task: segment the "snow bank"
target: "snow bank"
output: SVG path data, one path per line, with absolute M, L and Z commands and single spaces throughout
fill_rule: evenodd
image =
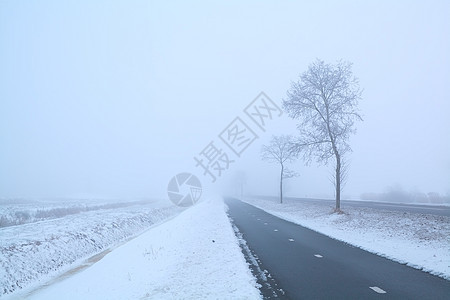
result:
M 222 199 L 218 198 L 198 203 L 170 221 L 154 227 L 140 236 L 117 248 L 91 267 L 45 289 L 29 295 L 29 299 L 109 299 L 262 299 L 255 279 L 252 275 L 239 246 L 238 242 L 226 213 Z
M 70 202 L 66 201 L 60 202 L 56 202 L 46 201 L 42 202 L 30 200 L 29 201 L 23 200 L 16 204 L 11 200 L 0 200 L 0 227 L 16 226 L 19 225 L 64 217 L 68 215 L 72 215 L 95 210 L 119 208 L 148 203 L 148 201 L 118 202 L 99 202 L 102 200 L 74 200 Z
M 84 260 L 146 230 L 153 224 L 161 222 L 171 216 L 179 213 L 181 209 L 172 205 L 161 206 L 160 204 L 150 203 L 146 205 L 137 205 L 111 209 L 103 209 L 70 215 L 60 218 L 15 226 L 0 228 L 0 297 L 31 285 L 38 285 L 78 265 Z
M 345 214 L 332 214 L 333 208 L 329 203 L 308 203 L 291 199 L 284 199 L 284 203 L 280 204 L 276 199 L 243 198 L 242 200 L 281 218 L 298 224 L 331 237 L 348 243 L 373 253 L 450 280 L 450 217 L 367 208 L 355 207 L 344 207 Z

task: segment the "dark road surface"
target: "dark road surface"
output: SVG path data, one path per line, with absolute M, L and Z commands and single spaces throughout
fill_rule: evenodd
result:
M 261 270 L 267 270 L 282 290 L 286 293 L 282 298 L 291 299 L 445 299 L 450 300 L 450 281 L 429 274 L 386 259 L 330 238 L 300 226 L 278 218 L 250 205 L 234 199 L 225 199 L 229 209 L 228 213 L 234 224 L 239 230 L 251 251 L 259 258 Z

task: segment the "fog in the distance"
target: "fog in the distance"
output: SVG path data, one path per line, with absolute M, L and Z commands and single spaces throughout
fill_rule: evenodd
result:
M 0 2 L 0 197 L 166 197 L 167 182 L 179 172 L 192 172 L 210 189 L 232 192 L 234 177 L 243 172 L 246 178 L 245 193 L 277 195 L 278 168 L 260 160 L 260 147 L 274 134 L 296 134 L 295 123 L 285 114 L 269 123 L 266 132 L 258 132 L 259 138 L 212 184 L 193 160 L 236 117 L 243 115 L 243 110 L 262 90 L 280 106 L 290 84 L 317 58 L 333 63 L 340 59 L 352 62 L 354 75 L 359 78 L 363 93 L 360 108 L 364 121 L 357 124 L 357 134 L 351 137 L 350 172 L 343 194 L 344 198 L 358 198 L 364 193 L 381 193 L 391 190 L 403 190 L 407 192 L 450 194 L 450 106 L 448 91 L 450 80 L 450 1 L 374 1 L 370 3 L 350 1 L 287 2 L 267 1 L 225 1 L 221 2 L 189 1 L 57 2 L 53 1 L 19 2 L 7 0 Z M 291 167 L 301 175 L 286 182 L 287 196 L 333 197 L 333 187 L 329 180 L 332 166 L 304 165 L 300 159 Z

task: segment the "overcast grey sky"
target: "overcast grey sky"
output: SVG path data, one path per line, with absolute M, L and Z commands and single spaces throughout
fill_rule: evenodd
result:
M 207 187 L 209 180 L 195 164 L 193 157 L 205 148 L 262 91 L 280 105 L 290 85 L 317 58 L 333 63 L 341 58 L 350 61 L 364 91 L 360 107 L 365 121 L 358 124 L 358 132 L 352 139 L 351 170 L 344 194 L 355 198 L 364 192 L 383 192 L 388 186 L 401 185 L 405 190 L 450 193 L 450 104 L 448 92 L 450 85 L 450 1 L 123 1 L 30 1 L 0 0 L 0 197 L 42 197 L 77 196 L 133 197 L 164 196 L 168 180 L 181 171 L 195 172 Z M 243 170 L 247 175 L 247 188 L 249 192 L 275 194 L 277 190 L 277 168 L 259 160 L 259 148 L 272 134 L 295 133 L 295 123 L 285 115 L 272 121 L 266 133 L 259 132 L 259 137 L 217 182 L 216 186 L 225 186 L 236 171 Z M 289 194 L 333 196 L 333 188 L 328 179 L 330 167 L 306 166 L 299 162 L 292 167 L 302 176 L 290 181 Z

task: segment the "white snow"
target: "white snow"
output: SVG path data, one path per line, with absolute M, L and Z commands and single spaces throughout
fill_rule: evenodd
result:
M 16 294 L 14 299 L 22 297 L 29 299 L 175 299 L 261 299 L 257 284 L 240 249 L 239 244 L 225 211 L 225 206 L 221 198 L 211 198 L 186 210 L 168 222 L 153 227 L 143 234 L 110 252 L 99 261 L 88 268 L 48 287 L 29 294 Z
M 86 259 L 105 250 L 115 246 L 131 237 L 141 233 L 153 225 L 181 212 L 183 210 L 165 201 L 148 201 L 140 203 L 111 203 L 107 205 L 95 206 L 82 205 L 90 209 L 75 213 L 71 204 L 34 203 L 23 204 L 16 206 L 9 204 L 5 204 L 0 207 L 0 211 L 20 211 L 22 215 L 36 216 L 35 211 L 59 212 L 47 219 L 39 221 L 36 217 L 28 218 L 25 224 L 4 227 L 0 228 L 0 296 L 12 293 L 23 288 L 36 286 L 77 266 Z M 15 213 L 9 215 L 14 217 Z
M 280 204 L 276 199 L 266 199 L 245 197 L 242 200 L 276 216 L 319 232 L 335 239 L 340 240 L 376 254 L 450 280 L 450 217 L 424 214 L 347 206 L 343 208 L 345 213 L 341 214 L 332 213 L 333 207 L 328 203 L 297 201 L 293 199 L 284 199 L 284 203 Z

